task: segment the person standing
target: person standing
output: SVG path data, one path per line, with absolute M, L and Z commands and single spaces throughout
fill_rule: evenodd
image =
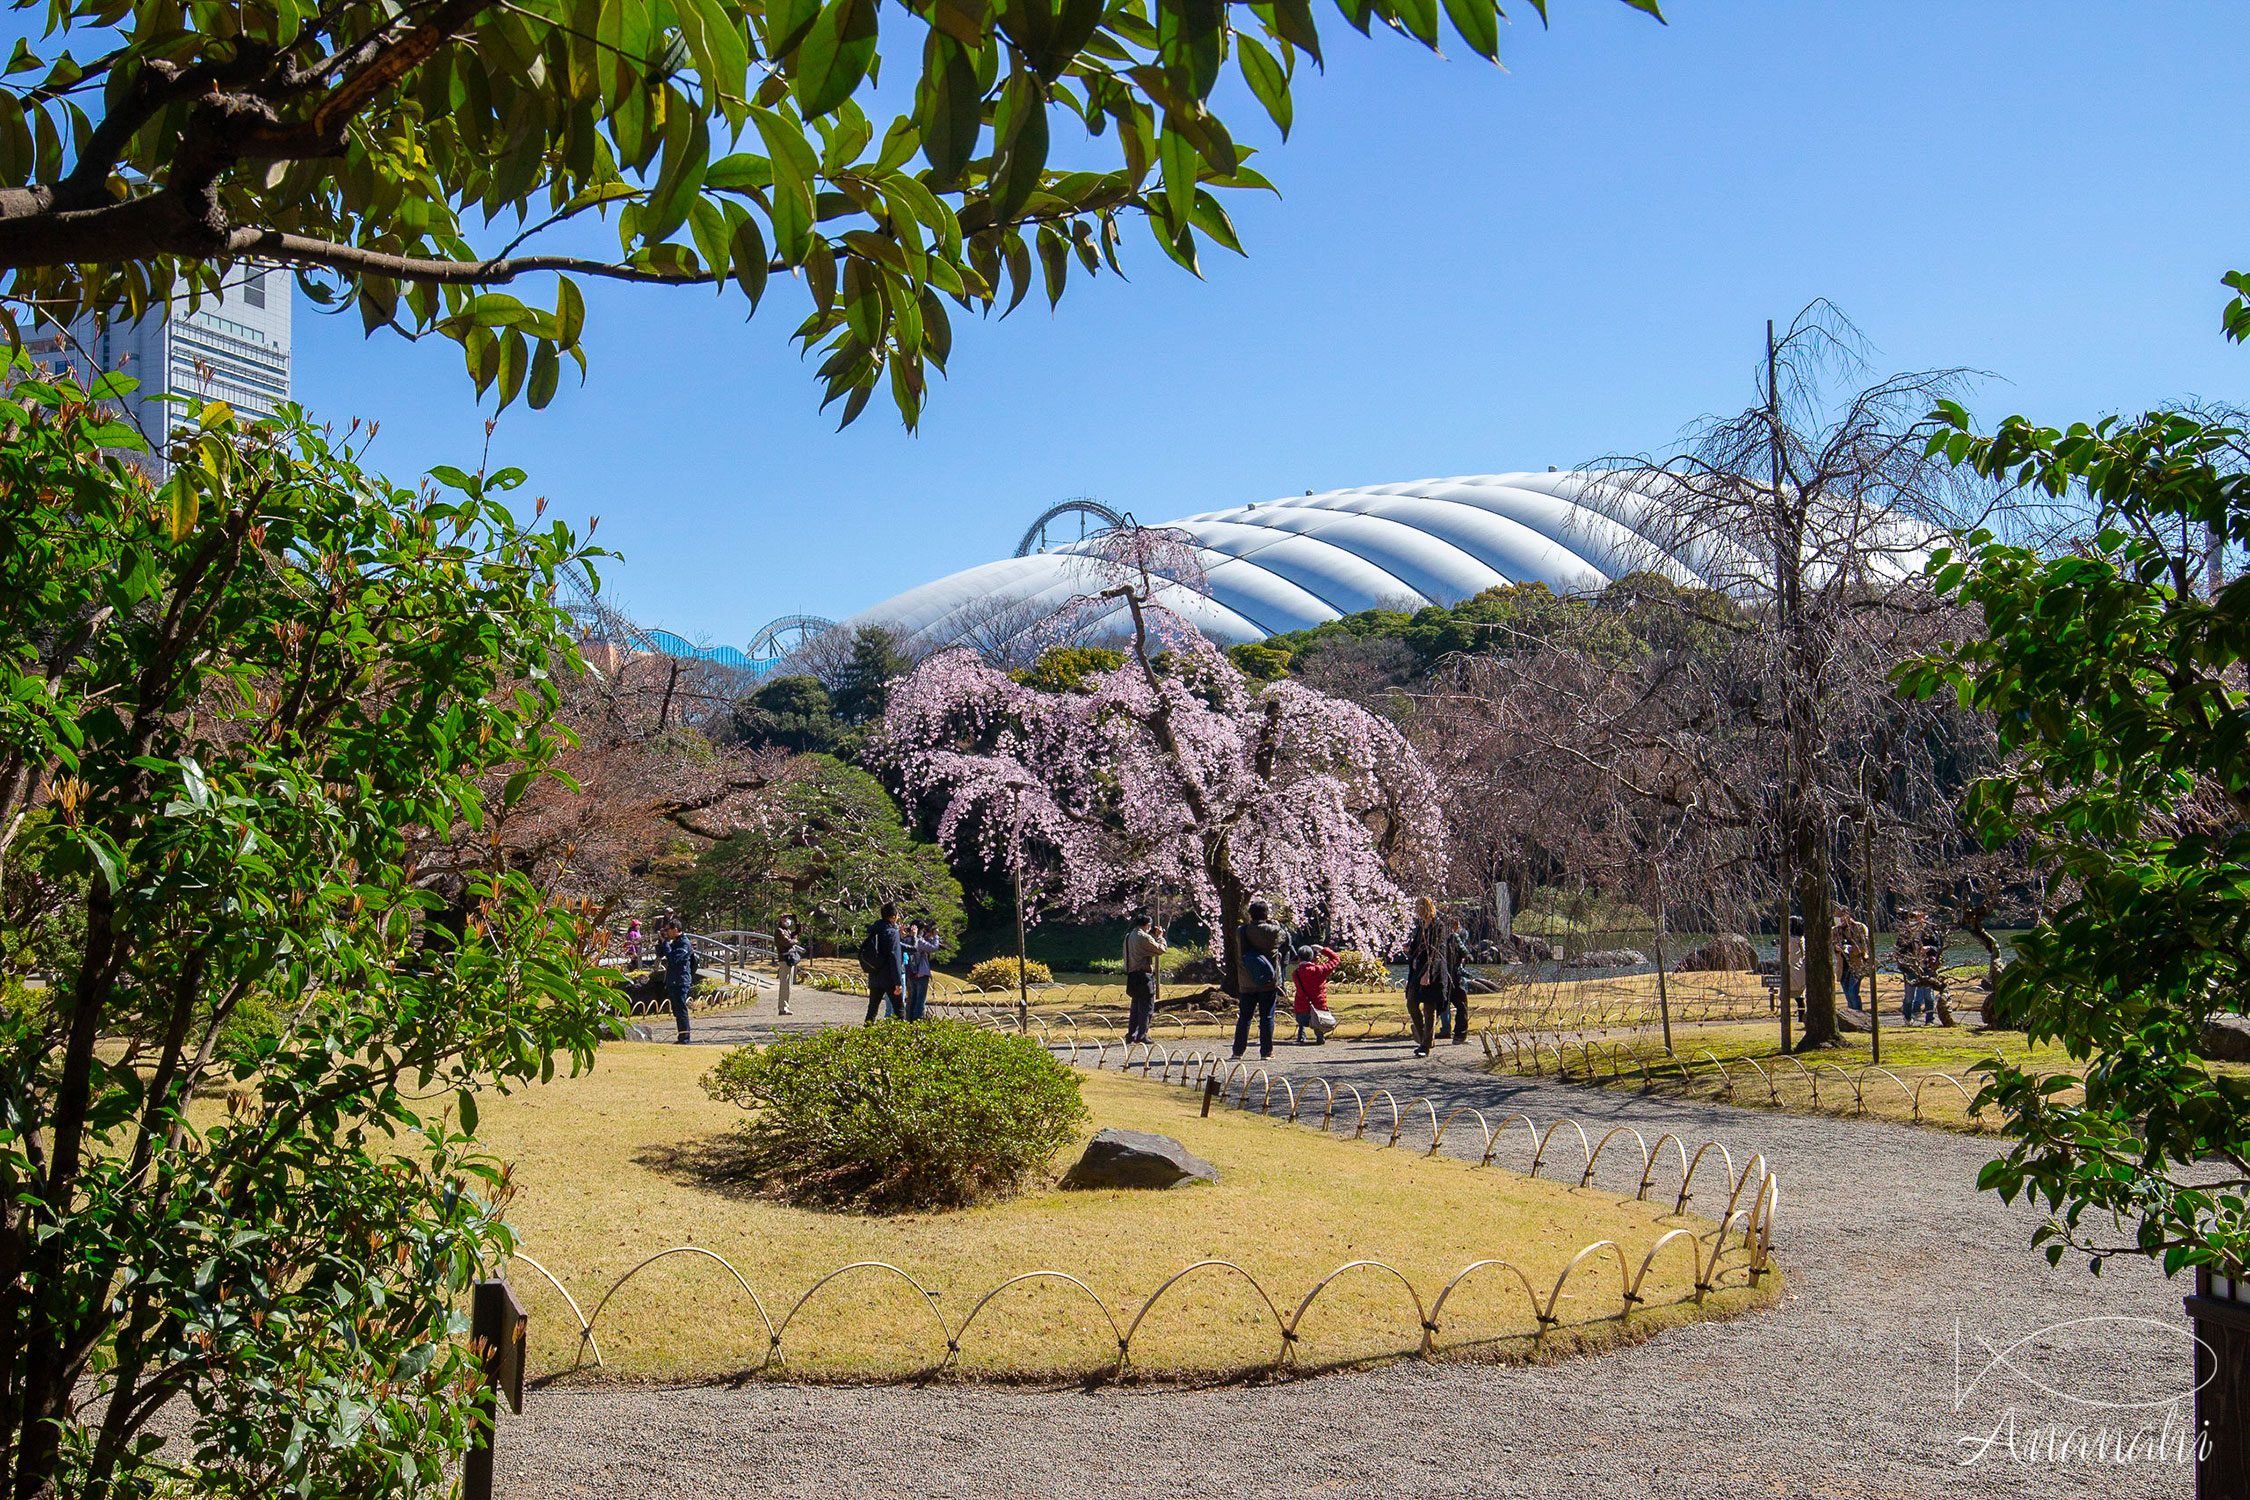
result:
M 925 1017 L 928 993 L 932 982 L 934 954 L 941 948 L 935 922 L 925 918 L 916 922 L 907 941 L 905 983 L 907 1021 L 922 1021 Z
M 628 968 L 637 967 L 644 939 L 640 922 L 637 917 L 630 920 L 623 941 L 626 964 Z
M 1261 1059 L 1272 1058 L 1275 1011 L 1283 976 L 1284 935 L 1279 925 L 1270 920 L 1270 909 L 1264 901 L 1253 901 L 1247 910 L 1248 919 L 1239 930 L 1238 1013 L 1232 1056 L 1237 1059 L 1244 1057 L 1252 1016 L 1258 1018 Z
M 1150 914 L 1142 912 L 1134 915 L 1123 944 L 1123 955 L 1129 1011 L 1125 1040 L 1128 1045 L 1147 1042 L 1152 1019 L 1158 958 L 1168 948 L 1163 938 L 1154 931 Z
M 666 991 L 676 1023 L 676 1044 L 690 1043 L 690 1023 L 689 1002 L 697 972 L 697 960 L 693 946 L 676 919 L 667 918 L 661 930 L 662 939 L 656 952 L 663 967 Z
M 881 907 L 878 921 L 869 928 L 862 941 L 858 960 L 868 980 L 870 996 L 864 1024 L 872 1027 L 880 1013 L 894 1019 L 903 1018 L 904 950 L 897 922 L 896 902 L 885 902 Z
M 1872 936 L 1869 928 L 1855 919 L 1847 908 L 1839 908 L 1834 930 L 1834 946 L 1842 961 L 1842 981 L 1847 1007 L 1853 1010 L 1863 1010 L 1862 991 L 1864 979 L 1872 970 Z
M 1800 1023 L 1804 1019 L 1807 987 L 1805 930 L 1803 916 L 1794 914 L 1789 917 L 1785 947 L 1787 982 L 1795 1007 L 1795 1014 Z
M 795 968 L 805 955 L 799 936 L 799 923 L 794 914 L 785 914 L 777 922 L 775 936 L 778 976 L 778 1015 L 785 1016 L 792 1014 L 792 1000 Z
M 1927 967 L 1927 914 L 1919 909 L 1907 912 L 1894 938 L 1894 951 L 1904 990 L 1903 1023 L 1912 1026 L 1917 1015 L 1926 1013 L 1935 1024 L 1935 997 Z
M 1448 933 L 1433 901 L 1426 896 L 1415 899 L 1415 920 L 1407 942 L 1406 999 L 1417 1058 L 1430 1055 L 1436 1017 L 1448 1004 L 1452 987 Z
M 1313 1013 L 1326 1010 L 1325 986 L 1340 961 L 1337 951 L 1323 946 L 1297 949 L 1292 976 L 1293 990 L 1293 1012 L 1297 1027 L 1296 1043 L 1303 1046 L 1308 1040 L 1315 1045 L 1325 1044 L 1325 1034 L 1315 1022 Z
M 1465 1043 L 1468 1037 L 1468 1001 L 1466 988 L 1470 951 L 1465 932 L 1460 926 L 1449 923 L 1450 931 L 1447 943 L 1449 966 L 1449 986 L 1448 991 L 1452 1012 L 1450 1029 L 1442 1032 L 1443 1038 L 1456 1045 Z

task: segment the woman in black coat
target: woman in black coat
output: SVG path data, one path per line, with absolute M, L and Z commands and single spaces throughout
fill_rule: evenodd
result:
M 1449 932 L 1430 897 L 1416 899 L 1416 918 L 1406 946 L 1406 993 L 1409 1018 L 1415 1042 L 1414 1056 L 1429 1056 L 1436 1022 L 1448 1007 L 1453 986 Z

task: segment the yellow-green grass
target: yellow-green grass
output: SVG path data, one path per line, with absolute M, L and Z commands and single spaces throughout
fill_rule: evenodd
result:
M 1519 984 L 1497 969 L 1484 972 L 1502 975 L 1503 989 L 1470 997 L 1470 1020 L 1474 1031 L 1563 1032 L 1656 1028 L 1662 1020 L 1654 975 Z M 1072 983 L 1031 991 L 1031 1011 L 1056 1038 L 1121 1036 L 1127 1003 L 1122 984 Z M 1764 1013 L 1770 1003 L 1755 974 L 1667 975 L 1667 994 L 1675 1025 L 1750 1018 Z M 1338 1016 L 1340 1040 L 1406 1036 L 1408 1021 L 1403 994 L 1396 990 L 1331 987 L 1329 1008 Z M 1232 1032 L 1233 1014 L 1163 1011 L 1156 1018 L 1151 1034 L 1159 1042 L 1215 1037 Z M 933 1004 L 957 1012 L 994 1011 L 1013 1016 L 1014 995 L 980 995 L 963 990 L 933 994 Z
M 726 1257 L 753 1287 L 776 1324 L 823 1275 L 857 1261 L 886 1261 L 937 1293 L 935 1306 L 956 1333 L 978 1298 L 1014 1275 L 1049 1269 L 1078 1277 L 1126 1324 L 1166 1279 L 1201 1259 L 1228 1260 L 1256 1276 L 1273 1308 L 1241 1277 L 1213 1268 L 1195 1272 L 1155 1305 L 1131 1345 L 1134 1374 L 1188 1380 L 1265 1369 L 1278 1349 L 1279 1325 L 1322 1276 L 1354 1260 L 1377 1259 L 1404 1273 L 1427 1306 L 1471 1262 L 1496 1258 L 1522 1268 L 1543 1302 L 1571 1257 L 1591 1242 L 1616 1241 L 1632 1271 L 1669 1228 L 1711 1233 L 1708 1222 L 1664 1215 L 1666 1206 L 1376 1146 L 1224 1110 L 1199 1118 L 1194 1094 L 1103 1074 L 1081 1074 L 1093 1123 L 1168 1133 L 1220 1167 L 1221 1182 L 1156 1192 L 1062 1191 L 1045 1182 L 1009 1201 L 955 1213 L 876 1217 L 810 1211 L 716 1187 L 698 1169 L 719 1154 L 738 1113 L 705 1097 L 696 1082 L 716 1054 L 661 1045 L 611 1044 L 592 1073 L 485 1104 L 481 1134 L 513 1170 L 512 1217 L 526 1253 L 563 1280 L 590 1315 L 607 1288 L 648 1254 L 690 1243 Z M 723 1266 L 696 1254 L 654 1263 L 617 1292 L 595 1325 L 607 1377 L 666 1381 L 766 1372 L 832 1381 L 901 1378 L 929 1372 L 947 1352 L 930 1305 L 903 1278 L 859 1270 L 831 1282 L 787 1325 L 783 1366 L 767 1366 L 767 1324 Z M 1655 1261 L 1629 1323 L 1619 1322 L 1620 1270 L 1608 1252 L 1586 1259 L 1561 1290 L 1557 1326 L 1540 1339 L 1521 1282 L 1497 1266 L 1472 1274 L 1445 1304 L 1438 1350 L 1448 1356 L 1517 1359 L 1608 1346 L 1687 1319 L 1735 1314 L 1775 1296 L 1778 1276 L 1751 1288 L 1738 1233 L 1722 1260 L 1718 1289 L 1696 1306 L 1688 1240 L 1674 1240 Z M 1000 1292 L 962 1336 L 951 1370 L 968 1377 L 1027 1380 L 1087 1379 L 1115 1367 L 1118 1335 L 1084 1292 L 1049 1277 Z M 1414 1301 L 1392 1276 L 1368 1267 L 1339 1276 L 1302 1321 L 1296 1367 L 1313 1368 L 1414 1354 L 1423 1334 Z M 577 1354 L 577 1322 L 545 1280 L 523 1267 L 512 1279 L 531 1308 L 533 1365 L 541 1373 L 570 1368 Z
M 1992 1107 L 1972 1114 L 1969 1105 L 1985 1080 L 1975 1064 L 1996 1057 L 2038 1073 L 2078 1075 L 2084 1071 L 2057 1043 L 2032 1044 L 2020 1033 L 1969 1027 L 1884 1026 L 1880 1071 L 1868 1035 L 1848 1035 L 1843 1047 L 1787 1056 L 1780 1051 L 1777 1019 L 1763 1023 L 1676 1027 L 1673 1054 L 1668 1059 L 1658 1038 L 1648 1033 L 1564 1039 L 1559 1050 L 1549 1038 L 1534 1053 L 1529 1038 L 1493 1039 L 1492 1071 L 1553 1076 L 1672 1095 L 1724 1099 L 1747 1106 L 1803 1113 L 1873 1116 L 1971 1132 L 1997 1131 L 2004 1121 Z M 2214 1071 L 2250 1072 L 2239 1064 L 2212 1063 Z

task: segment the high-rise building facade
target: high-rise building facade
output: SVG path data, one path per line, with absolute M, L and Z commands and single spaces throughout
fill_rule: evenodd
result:
M 288 271 L 275 267 L 238 267 L 230 271 L 218 296 L 204 298 L 191 311 L 183 298 L 136 321 L 98 330 L 89 319 L 73 326 L 68 339 L 52 332 L 27 342 L 34 359 L 53 373 L 69 372 L 84 383 L 99 371 L 118 371 L 137 378 L 139 389 L 119 403 L 122 413 L 144 433 L 153 454 L 160 454 L 169 431 L 183 420 L 180 403 L 165 397 L 187 397 L 198 403 L 219 399 L 249 417 L 268 416 L 291 395 L 291 308 L 294 284 Z

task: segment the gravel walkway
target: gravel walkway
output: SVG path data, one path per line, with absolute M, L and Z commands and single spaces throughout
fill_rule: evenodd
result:
M 1782 1304 L 1762 1314 L 1671 1331 L 1629 1350 L 1532 1369 L 1414 1363 L 1251 1389 L 1043 1391 L 968 1386 L 833 1388 L 776 1385 L 543 1389 L 502 1429 L 500 1491 L 513 1497 L 896 1496 L 1520 1496 L 1554 1500 L 1715 1492 L 1807 1496 L 2189 1496 L 2194 1486 L 2182 1436 L 2193 1402 L 2169 1407 L 2169 1445 L 2153 1459 L 2168 1408 L 2110 1409 L 2085 1401 L 2158 1401 L 2190 1384 L 2185 1340 L 2181 1328 L 2184 1291 L 2140 1263 L 2116 1263 L 2097 1280 L 2079 1263 L 2053 1270 L 2024 1247 L 2034 1220 L 1972 1187 L 1993 1142 L 1879 1122 L 1795 1117 L 1485 1074 L 1472 1067 L 1473 1044 L 1416 1061 L 1401 1042 L 1277 1048 L 1276 1068 L 1483 1109 L 1633 1126 L 1767 1154 L 1784 1188 L 1776 1247 L 1790 1284 Z M 697 1042 L 733 1042 L 771 1026 L 770 1001 L 748 1014 L 697 1020 Z M 852 1001 L 800 992 L 799 1024 L 858 1018 Z M 2033 1337 L 2047 1326 L 2084 1318 L 2124 1319 Z M 1991 1354 L 2028 1338 L 2007 1367 L 1987 1369 Z M 2115 1461 L 2139 1433 L 2137 1457 Z

